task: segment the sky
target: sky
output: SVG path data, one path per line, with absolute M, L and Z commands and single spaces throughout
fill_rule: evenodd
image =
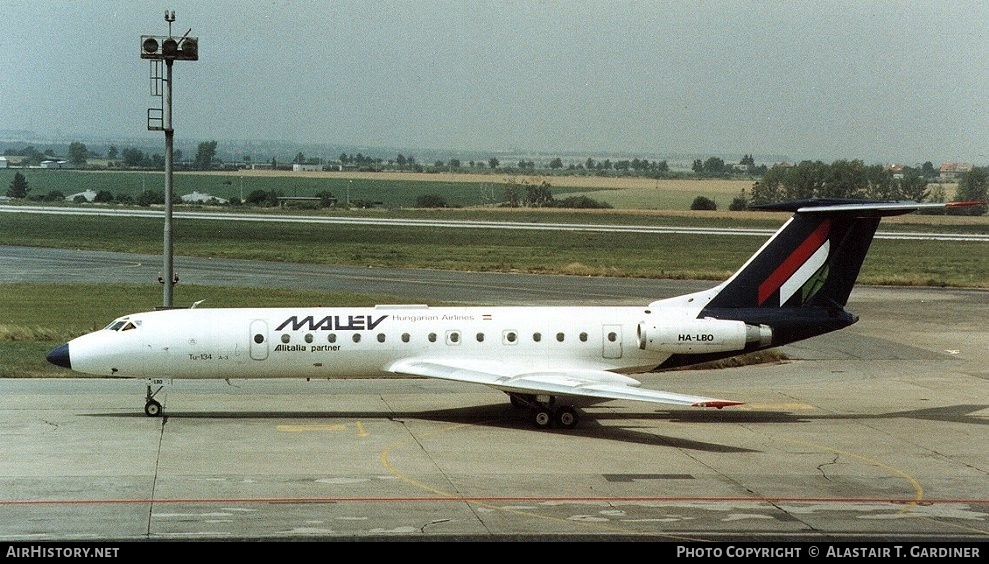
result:
M 375 147 L 616 154 L 785 155 L 793 161 L 859 159 L 872 163 L 968 162 L 989 166 L 989 1 L 699 1 L 547 0 L 543 1 L 225 0 L 3 0 L 0 4 L 0 131 L 26 130 L 42 136 L 163 137 L 147 130 L 147 109 L 160 103 L 150 95 L 149 62 L 140 58 L 140 35 L 168 35 L 165 10 L 175 11 L 172 34 L 199 37 L 199 60 L 174 63 L 173 97 L 175 140 L 273 140 Z

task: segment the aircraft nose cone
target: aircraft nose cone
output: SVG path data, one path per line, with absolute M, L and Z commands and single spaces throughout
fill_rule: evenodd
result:
M 46 358 L 48 362 L 62 367 L 71 369 L 71 365 L 69 353 L 69 343 L 65 343 L 53 349 L 49 352 Z

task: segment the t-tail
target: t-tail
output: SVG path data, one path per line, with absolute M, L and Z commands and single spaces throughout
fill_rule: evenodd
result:
M 729 279 L 712 289 L 687 296 L 687 300 L 700 308 L 697 319 L 742 321 L 757 338 L 749 339 L 744 350 L 696 355 L 674 355 L 657 368 L 664 369 L 706 362 L 790 343 L 844 328 L 856 322 L 858 317 L 844 309 L 882 217 L 906 214 L 922 208 L 980 204 L 976 202 L 952 203 L 928 203 L 833 199 L 811 199 L 756 206 L 752 209 L 794 212 L 793 216 Z

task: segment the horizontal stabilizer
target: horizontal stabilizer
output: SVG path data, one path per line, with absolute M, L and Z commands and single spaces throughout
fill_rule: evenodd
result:
M 850 214 L 859 217 L 884 217 L 905 214 L 924 209 L 964 207 L 985 205 L 985 202 L 972 201 L 968 202 L 931 202 L 897 201 L 827 198 L 813 198 L 773 203 L 752 205 L 749 209 L 765 211 L 785 211 L 799 213 L 815 213 Z

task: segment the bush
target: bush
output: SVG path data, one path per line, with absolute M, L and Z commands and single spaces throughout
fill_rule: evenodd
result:
M 114 195 L 110 192 L 106 190 L 101 190 L 97 192 L 93 202 L 102 203 L 109 203 L 114 201 Z
M 337 202 L 337 198 L 330 192 L 322 191 L 315 194 L 316 197 L 320 198 L 320 207 L 327 208 L 335 206 Z
M 448 207 L 445 198 L 436 194 L 423 194 L 416 198 L 414 207 L 419 208 L 444 208 Z
M 276 191 L 254 190 L 246 197 L 244 201 L 246 204 L 264 207 L 277 207 L 279 203 L 277 198 L 281 195 Z
M 715 211 L 717 210 L 717 206 L 715 202 L 709 198 L 703 196 L 699 196 L 694 199 L 691 205 L 690 210 L 700 210 Z
M 164 193 L 159 191 L 151 190 L 146 190 L 137 197 L 136 203 L 140 206 L 145 207 L 153 205 L 165 204 L 165 200 Z
M 609 209 L 613 207 L 610 204 L 598 201 L 586 196 L 572 196 L 559 200 L 554 200 L 552 207 L 578 209 Z
M 732 201 L 729 206 L 729 211 L 743 211 L 747 209 L 748 205 L 746 198 L 743 196 L 736 196 Z

